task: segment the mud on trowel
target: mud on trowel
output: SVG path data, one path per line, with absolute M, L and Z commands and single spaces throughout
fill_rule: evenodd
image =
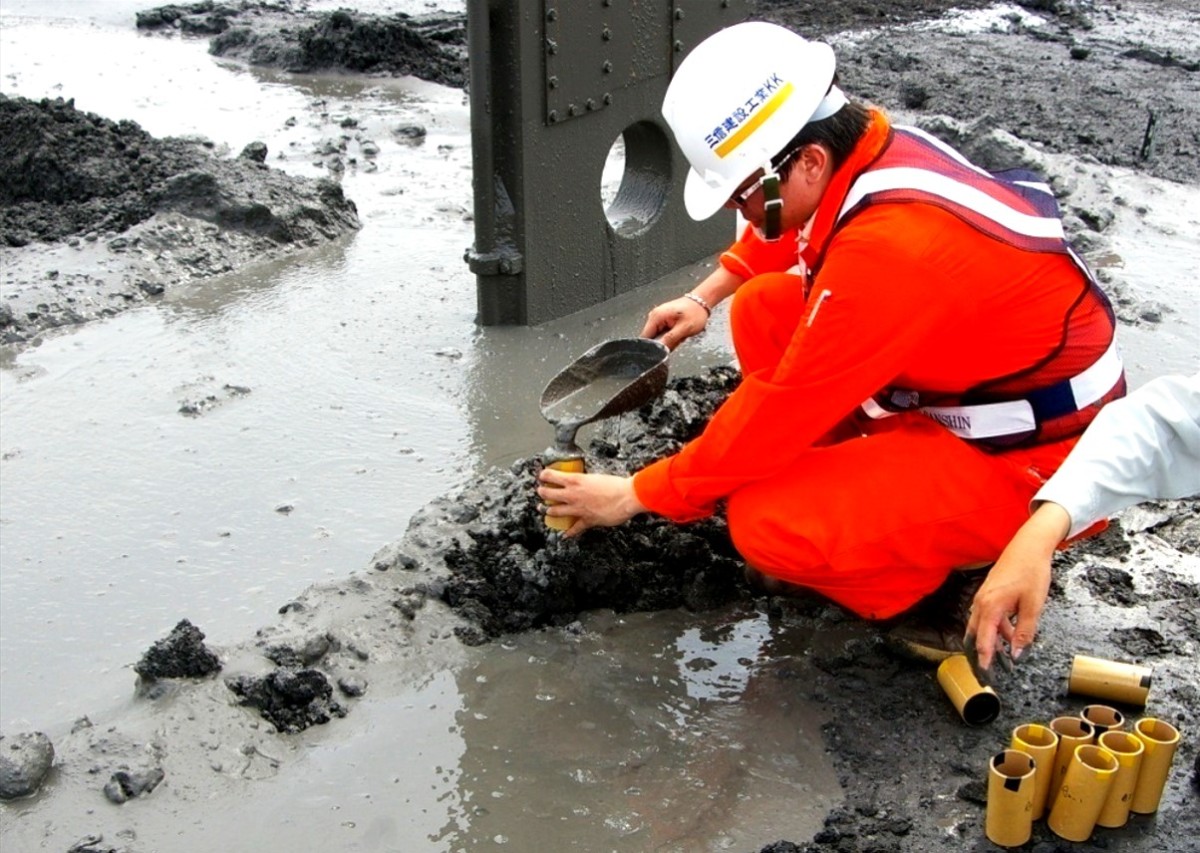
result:
M 576 434 L 583 425 L 637 409 L 662 393 L 667 382 L 669 349 L 660 341 L 644 338 L 611 339 L 588 350 L 549 381 L 540 398 L 540 412 L 555 429 L 554 444 L 544 452 L 545 466 L 566 472 L 583 473 L 586 469 L 583 452 L 575 443 Z M 575 518 L 546 516 L 546 526 L 556 530 L 568 530 L 574 524 Z

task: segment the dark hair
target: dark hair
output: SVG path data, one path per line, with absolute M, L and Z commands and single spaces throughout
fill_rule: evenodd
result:
M 778 171 L 781 180 L 787 180 L 795 162 L 795 155 L 807 144 L 822 143 L 831 153 L 833 170 L 837 169 L 846 159 L 869 126 L 870 120 L 870 110 L 861 103 L 849 101 L 839 110 L 829 117 L 807 124 L 795 135 L 772 161 Z

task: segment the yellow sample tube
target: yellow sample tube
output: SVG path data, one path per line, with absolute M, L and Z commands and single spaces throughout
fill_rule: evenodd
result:
M 1080 655 L 1075 655 L 1069 675 L 1069 692 L 1134 705 L 1142 706 L 1146 704 L 1151 686 L 1153 672 L 1150 667 Z
M 1059 836 L 1069 841 L 1082 842 L 1090 838 L 1105 802 L 1118 768 L 1117 759 L 1107 749 L 1093 744 L 1076 747 L 1064 775 L 1061 787 L 1050 811 L 1048 826 Z
M 1144 751 L 1141 768 L 1131 801 L 1131 811 L 1138 814 L 1150 814 L 1157 811 L 1176 750 L 1181 738 L 1180 732 L 1172 725 L 1160 719 L 1148 717 L 1137 721 L 1132 732 L 1143 743 Z
M 989 763 L 985 828 L 988 839 L 999 846 L 1010 847 L 1020 846 L 1030 840 L 1032 833 L 1032 804 L 1035 788 L 1036 765 L 1033 757 L 1019 750 L 1009 749 L 996 754 Z
M 1114 730 L 1103 733 L 1100 737 L 1099 745 L 1113 753 L 1118 763 L 1118 768 L 1102 810 L 1096 821 L 1097 825 L 1108 828 L 1122 827 L 1128 821 L 1133 793 L 1138 777 L 1144 753 L 1144 746 L 1136 736 L 1127 732 Z
M 970 725 L 982 725 L 992 721 L 998 716 L 1000 709 L 1000 699 L 992 688 L 981 685 L 964 654 L 954 654 L 939 663 L 937 674 L 938 682 L 964 721 Z
M 585 473 L 586 468 L 584 458 L 580 456 L 573 456 L 558 458 L 552 458 L 552 451 L 547 451 L 545 467 L 569 473 Z M 555 516 L 545 515 L 545 523 L 548 528 L 559 531 L 565 531 L 573 525 L 576 519 L 569 516 Z M 555 501 L 545 500 L 548 506 L 556 503 Z
M 1017 726 L 1012 733 L 1010 748 L 1030 755 L 1034 760 L 1036 768 L 1031 818 L 1035 821 L 1041 819 L 1047 808 L 1059 737 L 1050 727 L 1034 723 Z
M 1062 716 L 1054 719 L 1050 722 L 1050 728 L 1058 735 L 1059 741 L 1050 782 L 1050 790 L 1048 796 L 1048 806 L 1052 807 L 1059 790 L 1068 765 L 1072 758 L 1076 747 L 1092 743 L 1094 738 L 1094 730 L 1091 724 L 1080 717 Z
M 1109 706 L 1096 704 L 1092 704 L 1085 707 L 1080 713 L 1081 718 L 1091 724 L 1093 728 L 1093 741 L 1098 743 L 1101 735 L 1108 731 L 1115 730 L 1120 730 L 1124 727 L 1125 721 L 1124 715 L 1119 711 Z

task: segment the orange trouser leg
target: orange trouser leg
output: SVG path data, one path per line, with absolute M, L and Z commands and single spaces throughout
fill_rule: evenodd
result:
M 730 323 L 734 346 L 743 373 L 749 374 L 777 365 L 802 319 L 805 303 L 802 277 L 784 273 L 772 273 L 757 276 L 746 281 L 737 289 L 730 315 Z
M 1041 482 L 1030 465 L 1065 455 L 1066 449 L 990 454 L 973 447 L 920 414 L 909 414 L 886 419 L 874 434 L 808 450 L 791 471 L 740 489 L 728 499 L 728 522 L 733 541 L 747 563 L 764 574 L 817 591 L 865 618 L 880 619 L 896 615 L 936 589 L 954 568 L 995 559 L 1028 515 L 1029 502 Z

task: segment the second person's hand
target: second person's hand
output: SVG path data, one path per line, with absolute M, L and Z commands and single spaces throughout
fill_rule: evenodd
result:
M 1022 527 L 1004 550 L 975 596 L 966 630 L 967 636 L 975 639 L 980 667 L 987 671 L 995 654 L 1004 654 L 1001 643 L 1008 643 L 1012 660 L 1016 660 L 1035 638 L 1041 614 L 1048 596 L 1051 579 L 1051 562 L 1055 549 L 1070 529 L 1070 517 L 1062 507 L 1052 502 L 1044 502 Z

